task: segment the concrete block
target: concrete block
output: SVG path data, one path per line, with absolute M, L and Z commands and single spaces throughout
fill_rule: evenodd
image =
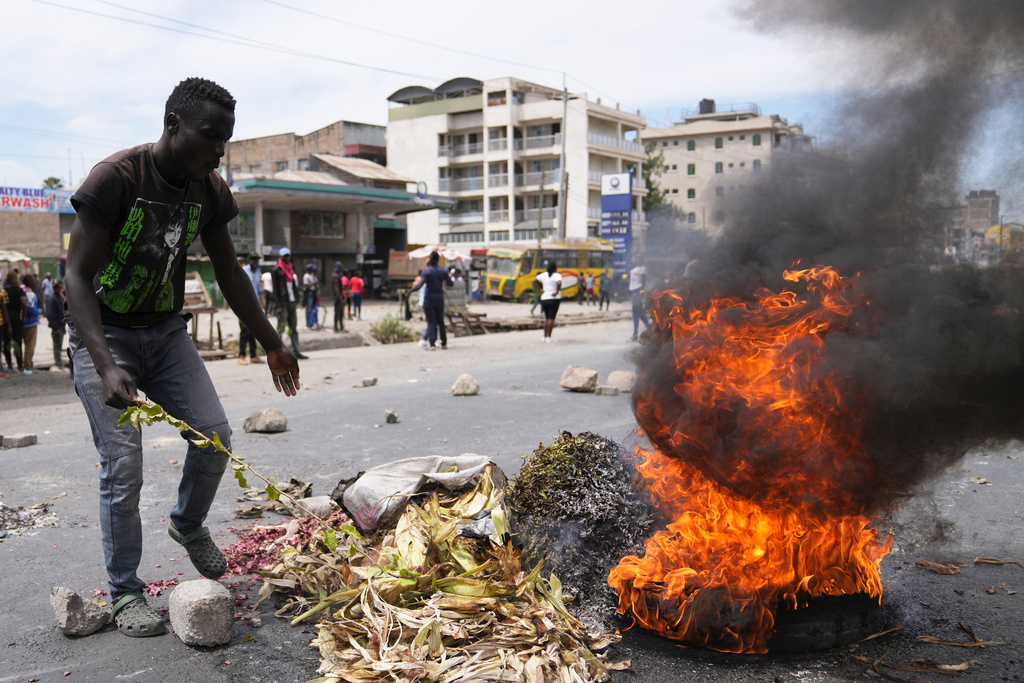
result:
M 613 386 L 605 385 L 598 385 L 595 389 L 595 395 L 611 396 L 615 396 L 619 394 L 619 389 Z
M 72 636 L 87 636 L 102 628 L 109 620 L 109 608 L 105 607 L 84 599 L 72 590 L 65 587 L 52 587 L 50 599 L 55 615 L 57 624 L 65 635 Z
M 38 442 L 36 434 L 16 434 L 3 436 L 3 440 L 2 442 L 3 448 L 18 448 L 36 444 Z
M 169 599 L 169 610 L 172 628 L 179 638 L 185 645 L 198 646 L 212 646 L 225 644 L 230 642 L 234 616 L 234 608 L 231 594 L 224 586 L 215 581 L 206 579 L 184 581 L 175 588 Z

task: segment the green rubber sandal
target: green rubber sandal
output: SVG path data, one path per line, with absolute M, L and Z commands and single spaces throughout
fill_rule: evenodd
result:
M 132 637 L 146 637 L 160 635 L 166 633 L 166 626 L 163 620 L 147 603 L 141 592 L 134 592 L 126 595 L 116 601 L 111 610 L 111 617 L 122 634 Z
M 184 537 L 169 523 L 168 532 L 171 538 L 184 547 L 193 565 L 203 577 L 214 580 L 219 579 L 227 572 L 227 562 L 225 557 L 212 540 L 208 528 L 203 527 Z

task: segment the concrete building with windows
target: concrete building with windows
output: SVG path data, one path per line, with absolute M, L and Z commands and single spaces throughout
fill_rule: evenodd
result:
M 645 225 L 640 206 L 646 190 L 641 181 L 641 166 L 647 158 L 639 137 L 646 124 L 642 115 L 589 99 L 585 93 L 573 93 L 509 77 L 484 81 L 459 77 L 432 89 L 421 86 L 404 87 L 391 95 L 387 131 L 387 166 L 394 172 L 426 184 L 427 192 L 458 200 L 455 209 L 408 216 L 408 238 L 411 243 L 439 242 L 480 248 L 495 243 L 533 241 L 539 238 L 583 238 L 599 236 L 601 174 L 628 172 L 634 175 L 634 242 L 641 242 Z
M 658 181 L 659 187 L 666 192 L 666 199 L 681 210 L 694 228 L 718 229 L 728 218 L 727 199 L 730 193 L 745 189 L 747 185 L 759 182 L 759 176 L 780 160 L 780 153 L 810 151 L 811 139 L 799 124 L 791 125 L 778 115 L 763 115 L 756 104 L 729 105 L 717 106 L 713 100 L 703 100 L 696 112 L 684 112 L 681 121 L 668 128 L 646 128 L 641 131 L 642 141 L 655 143 L 657 151 L 663 154 L 664 170 Z
M 293 132 L 248 139 L 229 141 L 224 162 L 232 174 L 241 173 L 265 176 L 284 171 L 307 171 L 314 170 L 313 154 L 326 154 L 367 159 L 386 166 L 385 151 L 385 126 L 342 121 L 338 121 L 305 135 L 298 135 Z

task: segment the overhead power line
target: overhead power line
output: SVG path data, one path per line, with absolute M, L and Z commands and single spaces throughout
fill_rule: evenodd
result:
M 435 79 L 438 77 L 384 68 L 295 49 L 242 37 L 226 38 L 142 21 L 65 5 L 49 0 L 30 0 L 33 2 L 58 8 L 113 20 L 206 39 L 246 47 L 341 64 L 348 66 L 421 79 Z M 157 15 L 150 15 L 169 22 L 184 23 Z M 197 27 L 209 33 L 223 33 L 201 27 Z

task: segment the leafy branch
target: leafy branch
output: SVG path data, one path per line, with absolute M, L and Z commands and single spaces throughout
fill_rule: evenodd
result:
M 247 472 L 265 483 L 265 491 L 271 500 L 279 500 L 282 496 L 292 505 L 308 515 L 317 519 L 325 532 L 325 543 L 332 552 L 336 552 L 338 541 L 336 531 L 322 518 L 300 504 L 296 498 L 278 488 L 273 481 L 253 469 L 243 458 L 232 453 L 222 442 L 215 431 L 210 438 L 184 421 L 168 414 L 160 405 L 136 398 L 136 405 L 128 407 L 118 420 L 118 427 L 129 423 L 138 431 L 141 425 L 149 426 L 158 422 L 164 422 L 175 428 L 197 447 L 201 449 L 212 447 L 216 450 L 224 453 L 229 457 L 236 481 L 244 489 L 250 488 L 244 474 Z M 358 532 L 346 525 L 343 531 L 350 534 Z

